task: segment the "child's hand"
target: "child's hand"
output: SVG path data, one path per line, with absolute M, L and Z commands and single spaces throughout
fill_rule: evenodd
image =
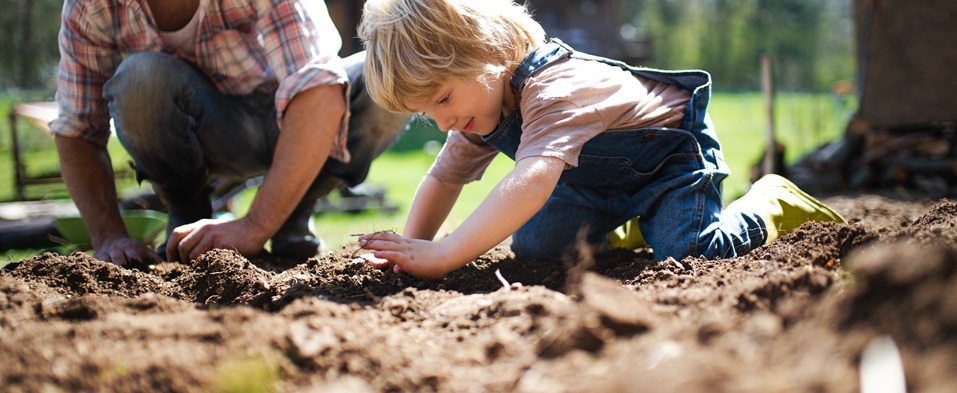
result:
M 386 268 L 391 266 L 396 273 L 406 272 L 417 277 L 428 279 L 437 279 L 442 277 L 459 266 L 450 267 L 445 264 L 449 259 L 440 243 L 431 241 L 407 238 L 391 232 L 379 232 L 379 233 L 360 235 L 359 240 L 360 246 L 365 249 L 373 250 L 373 253 L 359 256 L 372 266 L 378 268 Z

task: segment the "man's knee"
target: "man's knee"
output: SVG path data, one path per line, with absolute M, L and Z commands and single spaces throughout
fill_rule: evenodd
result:
M 411 119 L 411 115 L 391 112 L 380 107 L 372 100 L 363 86 L 362 91 L 350 101 L 350 133 L 353 133 L 365 143 L 357 144 L 358 149 L 354 152 L 350 150 L 354 158 L 371 160 L 392 146 L 406 129 L 408 124 Z
M 168 86 L 180 75 L 185 63 L 167 54 L 152 52 L 134 53 L 122 61 L 112 77 L 107 82 L 104 87 L 104 95 L 108 97 L 124 98 L 129 97 L 141 97 L 168 91 Z
M 104 97 L 109 104 L 110 114 L 114 121 L 116 130 L 121 140 L 140 138 L 141 134 L 150 129 L 150 125 L 164 122 L 178 110 L 172 103 L 177 95 L 181 95 L 187 90 L 185 72 L 189 67 L 182 61 L 167 54 L 148 52 L 132 54 L 122 62 L 115 73 L 104 85 Z

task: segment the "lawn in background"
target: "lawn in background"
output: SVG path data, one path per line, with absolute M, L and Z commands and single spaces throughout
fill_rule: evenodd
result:
M 410 135 L 399 142 L 406 147 L 388 152 L 374 162 L 367 183 L 386 188 L 386 200 L 399 208 L 390 214 L 374 210 L 357 213 L 321 213 L 316 216 L 317 234 L 325 240 L 329 249 L 338 249 L 355 241 L 354 234 L 386 230 L 401 232 L 416 188 L 434 158 L 434 149 L 419 148 L 431 140 L 443 140 L 445 135 L 433 129 L 419 132 L 416 136 Z M 725 204 L 746 193 L 750 183 L 750 169 L 762 155 L 766 144 L 767 111 L 761 93 L 714 93 L 710 109 L 726 159 L 733 173 L 724 185 Z M 775 102 L 775 129 L 778 139 L 787 146 L 786 161 L 791 163 L 816 147 L 839 138 L 854 107 L 827 94 L 778 93 Z M 486 172 L 484 179 L 466 186 L 442 231 L 451 230 L 463 221 L 513 165 L 512 160 L 500 155 Z M 51 137 L 20 121 L 20 134 L 28 137 L 21 141 L 28 170 L 43 173 L 57 170 L 57 159 Z M 14 194 L 14 180 L 8 114 L 13 102 L 25 100 L 22 96 L 0 95 L 0 186 L 0 201 L 10 201 Z M 67 198 L 62 184 L 46 187 L 38 187 L 27 195 L 31 198 Z M 234 204 L 234 215 L 242 217 L 254 197 L 255 188 L 242 192 Z M 129 158 L 114 139 L 110 146 L 114 168 L 126 167 Z M 38 250 L 5 251 L 0 260 L 18 260 L 34 255 Z M 126 179 L 117 183 L 121 193 L 142 192 L 132 180 Z
M 751 169 L 763 155 L 766 147 L 767 111 L 763 96 L 759 93 L 714 93 L 709 109 L 727 162 L 731 170 L 731 176 L 724 182 L 724 201 L 726 205 L 749 190 Z M 821 145 L 834 141 L 842 136 L 848 120 L 856 109 L 856 104 L 845 97 L 836 97 L 830 94 L 814 93 L 781 93 L 776 95 L 774 131 L 777 140 L 785 145 L 785 162 L 791 164 Z

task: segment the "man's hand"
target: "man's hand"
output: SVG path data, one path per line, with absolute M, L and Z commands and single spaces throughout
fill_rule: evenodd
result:
M 92 245 L 95 250 L 94 258 L 120 265 L 126 265 L 133 261 L 146 262 L 161 262 L 160 258 L 143 243 L 131 239 L 127 233 L 119 212 L 113 171 L 111 161 L 105 146 L 101 146 L 81 139 L 56 135 L 55 141 L 59 157 L 62 176 L 90 234 Z
M 97 259 L 123 266 L 133 263 L 159 263 L 163 260 L 153 251 L 143 243 L 132 239 L 128 237 L 117 237 L 103 241 L 100 247 L 96 249 L 94 256 Z
M 249 220 L 241 219 L 236 220 L 218 219 L 204 219 L 193 223 L 184 225 L 174 228 L 168 240 L 166 253 L 169 261 L 183 260 L 184 262 L 198 258 L 202 254 L 215 248 L 232 249 L 245 256 L 252 256 L 261 252 L 269 234 L 251 224 Z
M 441 278 L 459 266 L 455 265 L 441 243 L 425 240 L 407 238 L 391 232 L 382 232 L 360 236 L 359 245 L 366 249 L 375 250 L 372 254 L 361 255 L 371 266 L 378 268 L 392 267 L 395 272 L 406 272 L 414 276 L 427 279 L 437 279 Z

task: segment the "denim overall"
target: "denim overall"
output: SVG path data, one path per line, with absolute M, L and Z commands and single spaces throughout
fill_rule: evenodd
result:
M 607 244 L 607 233 L 638 215 L 640 230 L 659 261 L 668 257 L 703 256 L 709 258 L 725 258 L 743 255 L 766 242 L 762 219 L 753 211 L 736 211 L 736 206 L 722 212 L 721 181 L 730 174 L 707 110 L 710 97 L 710 75 L 703 71 L 663 71 L 632 67 L 622 62 L 577 52 L 558 40 L 553 40 L 528 55 L 518 67 L 510 82 L 511 87 L 520 97 L 527 78 L 554 62 L 567 57 L 600 62 L 625 69 L 641 77 L 680 87 L 693 93 L 679 128 L 652 127 L 636 129 L 606 130 L 584 144 L 576 167 L 564 171 L 553 193 L 540 211 L 513 235 L 512 249 L 518 257 L 555 259 L 580 239 L 594 245 Z M 483 140 L 514 160 L 521 138 L 523 120 L 517 107 Z

